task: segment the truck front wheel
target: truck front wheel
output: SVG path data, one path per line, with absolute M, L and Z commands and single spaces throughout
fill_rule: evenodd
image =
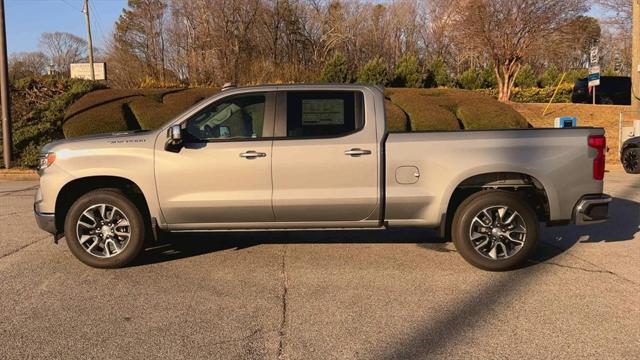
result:
M 472 195 L 463 201 L 456 211 L 452 224 L 452 235 L 454 244 L 463 258 L 471 264 L 481 269 L 493 271 L 502 271 L 512 269 L 522 265 L 533 253 L 537 246 L 539 224 L 535 213 L 525 201 L 513 193 L 499 190 L 483 190 Z
M 65 221 L 65 234 L 66 242 L 70 250 L 79 260 L 88 265 L 99 268 L 116 268 L 124 266 L 131 262 L 140 252 L 143 248 L 145 232 L 145 224 L 138 208 L 120 191 L 116 189 L 99 189 L 84 194 L 72 205 L 67 214 Z

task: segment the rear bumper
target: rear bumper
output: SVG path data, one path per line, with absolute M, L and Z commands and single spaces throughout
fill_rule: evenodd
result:
M 56 230 L 55 214 L 41 213 L 38 210 L 36 204 L 34 204 L 34 213 L 37 225 L 41 229 L 54 235 L 58 234 L 57 228 Z
M 608 219 L 608 206 L 612 199 L 609 195 L 603 194 L 591 195 L 583 196 L 576 205 L 574 209 L 572 222 L 577 225 L 601 223 Z

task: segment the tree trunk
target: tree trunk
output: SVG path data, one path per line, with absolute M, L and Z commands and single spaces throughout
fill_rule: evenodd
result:
M 502 102 L 509 102 L 511 94 L 515 81 L 516 76 L 520 69 L 520 65 L 514 61 L 508 62 L 502 66 L 498 65 L 494 65 L 494 72 L 495 72 L 498 84 L 497 84 L 499 92 L 498 100 Z

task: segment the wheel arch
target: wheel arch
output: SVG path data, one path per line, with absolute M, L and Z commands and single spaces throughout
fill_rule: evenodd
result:
M 129 179 L 116 176 L 90 176 L 75 179 L 64 185 L 58 193 L 55 204 L 55 220 L 57 229 L 63 229 L 66 216 L 73 203 L 81 196 L 91 191 L 101 189 L 117 189 L 123 192 L 139 209 L 145 221 L 150 222 L 151 218 L 149 209 L 149 205 L 143 192 L 137 184 Z
M 522 196 L 525 199 L 532 204 L 533 209 L 540 221 L 550 222 L 551 216 L 551 208 L 548 190 L 539 179 L 527 173 L 515 171 L 496 171 L 470 175 L 460 181 L 455 185 L 447 198 L 447 200 L 442 217 L 440 229 L 440 235 L 447 238 L 450 234 L 451 226 L 454 214 L 462 202 L 470 196 L 484 190 L 491 189 L 498 189 L 512 192 Z

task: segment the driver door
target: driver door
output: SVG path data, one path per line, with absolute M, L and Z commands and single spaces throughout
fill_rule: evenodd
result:
M 182 123 L 183 131 L 183 146 L 178 153 L 165 150 L 162 134 L 156 144 L 155 171 L 160 206 L 164 217 L 171 229 L 196 229 L 246 227 L 248 223 L 274 222 L 271 200 L 272 194 L 271 169 L 272 141 L 275 109 L 273 93 L 263 92 L 232 95 L 212 103 Z

